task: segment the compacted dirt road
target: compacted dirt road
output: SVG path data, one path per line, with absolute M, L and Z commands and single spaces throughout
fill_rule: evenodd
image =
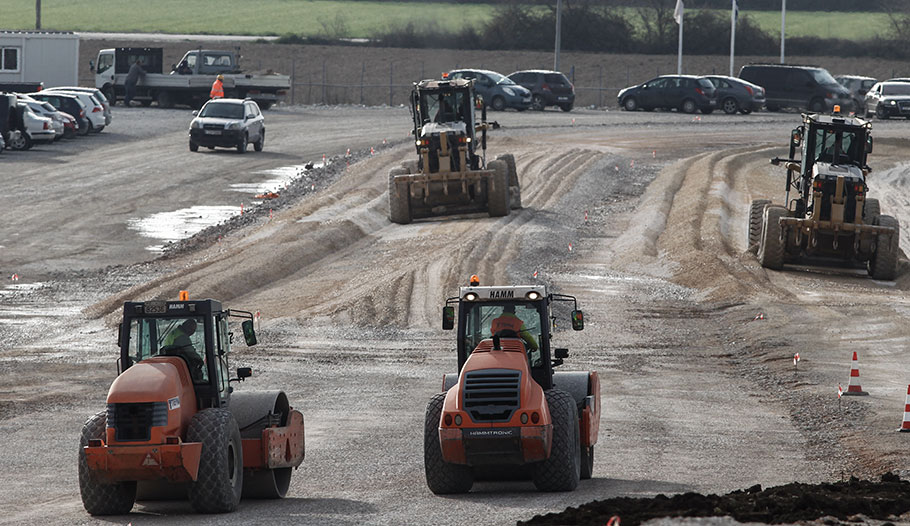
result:
M 387 170 L 414 155 L 404 108 L 295 107 L 267 112 L 268 139 L 265 153 L 188 152 L 186 111 L 116 108 L 114 124 L 101 135 L 0 157 L 0 181 L 8 190 L 0 200 L 0 273 L 21 276 L 0 289 L 0 395 L 0 523 L 268 524 L 278 521 L 305 524 L 506 524 L 598 499 L 688 492 L 721 493 L 748 487 L 872 477 L 889 470 L 907 477 L 906 435 L 898 433 L 909 374 L 903 318 L 910 302 L 904 259 L 897 282 L 875 282 L 858 270 L 791 266 L 780 272 L 764 271 L 745 245 L 747 204 L 755 197 L 783 198 L 783 171 L 769 166 L 768 158 L 781 154 L 797 114 L 703 115 L 585 111 L 492 114 L 504 126 L 491 136 L 489 155 L 515 153 L 525 208 L 500 219 L 475 214 L 394 225 L 387 220 Z M 251 366 L 255 374 L 237 389 L 283 388 L 306 419 L 307 456 L 284 501 L 244 501 L 239 512 L 224 516 L 196 516 L 186 502 L 140 502 L 130 516 L 94 520 L 82 510 L 76 477 L 77 438 L 84 418 L 103 408 L 107 388 L 116 374 L 116 323 L 122 301 L 175 297 L 180 289 L 260 313 L 260 346 L 236 348 L 231 366 Z M 539 494 L 529 482 L 481 483 L 468 495 L 436 498 L 426 487 L 423 473 L 422 430 L 425 405 L 456 365 L 453 336 L 438 329 L 441 307 L 473 273 L 494 284 L 546 283 L 553 291 L 576 295 L 587 319 L 585 332 L 558 331 L 555 341 L 571 350 L 565 368 L 599 371 L 604 408 L 593 478 L 571 493 Z M 904 122 L 877 123 L 871 194 L 906 227 L 910 214 Z M 837 384 L 846 387 L 853 350 L 860 354 L 863 386 L 872 396 L 837 400 Z M 272 202 L 254 197 L 267 189 L 282 194 Z

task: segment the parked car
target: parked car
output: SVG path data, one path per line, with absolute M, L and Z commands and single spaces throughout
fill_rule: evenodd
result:
M 869 89 L 878 82 L 875 78 L 862 76 L 850 75 L 838 75 L 834 77 L 837 82 L 850 91 L 853 102 L 853 109 L 859 115 L 864 107 L 865 96 Z
M 82 87 L 53 87 L 44 91 L 55 91 L 88 93 L 94 96 L 102 106 L 105 119 L 105 126 L 110 125 L 112 121 L 112 113 L 110 101 L 109 101 L 101 90 L 96 88 Z
M 195 152 L 202 146 L 212 149 L 219 147 L 236 148 L 239 153 L 246 152 L 248 143 L 252 142 L 256 151 L 263 151 L 266 130 L 263 116 L 257 103 L 250 99 L 239 99 L 226 98 L 209 100 L 199 111 L 193 111 L 194 118 L 189 128 L 189 150 Z
M 852 97 L 849 91 L 838 83 L 826 69 L 818 67 L 772 64 L 750 64 L 742 67 L 738 77 L 765 88 L 766 106 L 769 111 L 776 111 L 782 108 L 806 109 L 816 113 L 831 111 L 835 105 L 840 105 L 843 112 L 852 108 Z
M 669 109 L 676 109 L 685 113 L 693 113 L 698 110 L 708 114 L 713 112 L 717 105 L 714 84 L 706 78 L 688 75 L 665 75 L 648 81 L 642 84 L 626 88 L 620 91 L 617 98 L 619 105 L 627 111 L 634 111 L 638 109 L 650 111 L 656 108 Z
M 54 94 L 58 93 L 72 95 L 78 98 L 85 106 L 85 113 L 86 117 L 89 122 L 89 131 L 96 133 L 100 133 L 105 128 L 107 120 L 104 114 L 104 109 L 102 104 L 92 94 L 84 92 L 76 91 L 54 90 L 42 90 L 42 93 L 46 91 L 50 94 Z
M 21 133 L 15 140 L 11 140 L 10 147 L 15 150 L 26 150 L 31 148 L 35 142 L 46 142 L 53 141 L 56 135 L 50 118 L 42 117 L 33 112 L 26 101 L 19 101 L 17 107 L 25 127 L 25 133 Z
M 866 94 L 864 101 L 864 116 L 874 115 L 878 118 L 885 119 L 901 116 L 910 119 L 910 82 L 893 82 L 888 81 L 875 84 Z
M 65 128 L 64 119 L 58 114 L 59 112 L 46 102 L 31 100 L 23 101 L 36 115 L 50 119 L 52 123 L 52 127 L 55 134 L 54 140 L 57 140 L 63 136 L 65 132 Z
M 83 136 L 88 134 L 91 124 L 86 115 L 86 108 L 83 102 L 76 96 L 57 92 L 51 93 L 52 92 L 41 91 L 41 92 L 27 94 L 35 100 L 47 102 L 60 111 L 68 114 L 74 118 L 76 122 L 76 130 L 79 135 Z
M 755 111 L 760 111 L 765 105 L 765 93 L 763 88 L 759 86 L 735 77 L 715 75 L 705 76 L 715 86 L 717 103 L 718 107 L 728 114 L 734 114 L 739 112 L 745 115 Z
M 522 112 L 531 106 L 531 92 L 525 88 L 518 85 L 510 79 L 494 71 L 471 69 L 459 69 L 448 72 L 448 77 L 455 79 L 475 79 L 475 90 L 482 98 L 485 105 L 497 111 L 501 111 L 507 108 L 513 108 Z
M 548 106 L 557 106 L 564 111 L 568 112 L 573 108 L 575 97 L 574 86 L 565 75 L 557 71 L 543 70 L 526 70 L 511 73 L 508 77 L 517 84 L 529 90 L 532 96 L 531 108 L 540 111 L 544 110 Z

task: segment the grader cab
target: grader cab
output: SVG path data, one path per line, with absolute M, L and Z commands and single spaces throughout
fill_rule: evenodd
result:
M 864 265 L 873 278 L 890 280 L 896 277 L 899 246 L 899 224 L 895 218 L 881 214 L 879 200 L 867 197 L 870 168 L 867 163 L 868 154 L 872 152 L 871 123 L 859 118 L 834 115 L 803 114 L 803 124 L 792 131 L 788 159 L 772 158 L 772 164 L 785 166 L 787 170 L 785 205 L 779 205 L 765 199 L 754 200 L 750 207 L 749 246 L 756 246 L 760 263 L 766 268 L 781 269 L 785 263 L 808 257 L 818 261 L 832 260 Z M 791 201 L 791 190 L 797 193 Z
M 409 99 L 413 121 L 413 133 L 417 155 L 417 161 L 407 161 L 389 172 L 389 195 L 390 221 L 401 224 L 410 223 L 413 219 L 452 214 L 485 212 L 494 217 L 508 215 L 511 209 L 520 207 L 520 188 L 512 154 L 503 155 L 490 162 L 486 161 L 486 135 L 488 130 L 499 126 L 495 123 L 487 123 L 485 106 L 480 121 L 475 118 L 477 101 L 473 80 L 461 79 L 425 80 L 415 84 Z

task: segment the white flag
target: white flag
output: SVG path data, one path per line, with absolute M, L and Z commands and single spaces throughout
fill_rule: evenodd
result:
M 683 0 L 677 0 L 674 12 L 674 18 L 677 24 L 682 25 L 683 17 L 683 11 L 684 9 Z

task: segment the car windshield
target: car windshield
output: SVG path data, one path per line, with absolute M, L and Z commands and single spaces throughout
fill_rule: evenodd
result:
M 241 119 L 243 116 L 243 108 L 241 104 L 223 103 L 207 103 L 198 116 L 203 117 L 220 118 L 233 119 Z
M 207 381 L 207 369 L 203 366 L 205 355 L 204 321 L 202 317 L 190 318 L 145 318 L 133 319 L 130 324 L 129 335 L 129 357 L 133 364 L 154 356 L 178 356 L 185 360 L 195 383 Z
M 910 83 L 895 83 L 893 84 L 884 84 L 882 87 L 882 95 L 910 95 Z
M 500 74 L 493 72 L 486 73 L 495 84 L 509 85 L 513 85 L 516 83 L 511 79 Z
M 854 164 L 858 164 L 857 160 L 861 158 L 861 153 L 857 151 L 859 142 L 855 140 L 856 136 L 855 132 L 844 130 L 840 130 L 824 128 L 817 128 L 816 133 L 814 159 L 818 161 L 841 164 L 847 161 Z M 834 157 L 835 150 L 839 151 L 840 157 L 836 159 Z M 841 145 L 836 145 L 839 140 Z
M 810 69 L 809 71 L 813 78 L 818 84 L 823 85 L 838 84 L 836 80 L 832 77 L 828 71 L 823 69 Z
M 421 123 L 435 122 L 439 123 L 448 122 L 459 122 L 465 119 L 471 106 L 469 102 L 469 96 L 467 90 L 428 91 L 420 91 L 419 108 Z

